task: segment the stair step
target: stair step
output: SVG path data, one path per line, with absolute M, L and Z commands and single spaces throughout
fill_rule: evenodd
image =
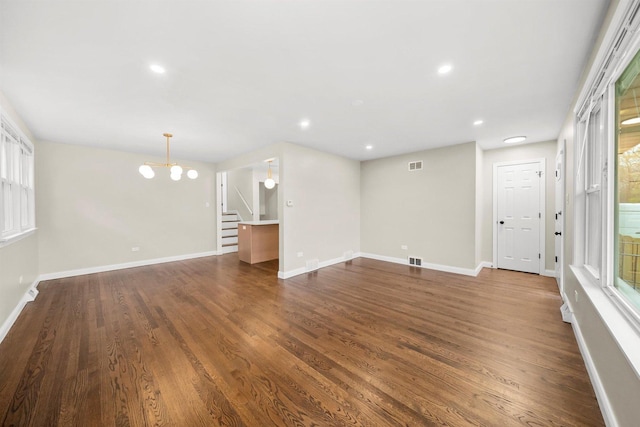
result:
M 222 229 L 224 230 L 233 229 L 237 230 L 237 222 L 230 222 L 224 223 L 223 221 L 222 225 Z
M 226 229 L 223 229 L 221 233 L 221 237 L 228 237 L 230 236 L 237 237 L 238 233 L 237 232 L 237 228 L 230 228 Z
M 236 245 L 238 242 L 238 237 L 236 236 L 228 236 L 226 237 L 222 237 L 222 242 L 223 246 L 230 245 Z
M 237 245 L 233 245 L 231 246 L 223 246 L 222 251 L 223 254 L 238 252 L 238 247 Z

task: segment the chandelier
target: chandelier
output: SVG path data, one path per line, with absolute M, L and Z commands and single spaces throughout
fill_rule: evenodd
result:
M 271 189 L 275 187 L 275 181 L 272 176 L 271 166 L 272 160 L 268 160 L 269 165 L 268 166 L 267 179 L 265 179 L 264 184 L 264 185 L 267 189 Z
M 144 164 L 139 167 L 140 174 L 145 178 L 150 179 L 154 177 L 155 175 L 153 168 L 160 168 L 162 167 L 170 169 L 170 176 L 172 180 L 177 181 L 181 179 L 183 171 L 187 169 L 187 177 L 191 179 L 196 179 L 198 176 L 198 172 L 191 167 L 181 166 L 177 163 L 171 163 L 170 156 L 170 139 L 173 135 L 169 133 L 165 133 L 162 135 L 166 137 L 166 163 L 150 162 L 144 162 Z

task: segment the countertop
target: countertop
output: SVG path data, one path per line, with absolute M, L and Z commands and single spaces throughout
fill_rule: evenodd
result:
M 263 220 L 259 221 L 242 221 L 237 224 L 242 225 L 253 225 L 251 226 L 260 225 L 268 225 L 279 224 L 279 220 Z

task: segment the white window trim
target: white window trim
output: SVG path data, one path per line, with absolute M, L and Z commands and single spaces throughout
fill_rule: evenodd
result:
M 37 229 L 34 227 L 9 236 L 0 239 L 0 248 L 4 247 L 21 240 L 35 233 Z
M 33 216 L 26 228 L 23 228 L 22 221 L 22 211 L 13 219 L 18 222 L 18 231 L 10 234 L 0 235 L 0 248 L 7 246 L 33 234 L 36 230 L 35 205 L 35 177 L 34 175 L 31 190 L 33 191 L 32 201 L 33 205 Z M 19 139 L 18 143 L 26 145 L 31 152 L 34 159 L 35 159 L 35 148 L 33 144 L 27 136 L 23 133 L 21 129 L 11 118 L 1 106 L 0 109 L 0 119 L 12 128 L 18 135 Z M 0 220 L 4 219 L 4 212 L 0 210 Z M 22 209 L 22 204 L 20 200 L 20 209 Z M 31 172 L 35 175 L 35 169 Z M 32 167 L 35 168 L 35 161 Z M 2 202 L 0 200 L 0 208 Z

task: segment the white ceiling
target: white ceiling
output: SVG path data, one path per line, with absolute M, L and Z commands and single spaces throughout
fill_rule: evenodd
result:
M 360 0 L 106 1 L 64 1 L 0 0 L 0 87 L 37 139 L 163 155 L 166 132 L 173 132 L 172 151 L 175 157 L 217 162 L 275 142 L 287 141 L 362 160 L 472 141 L 487 149 L 501 146 L 505 136 L 526 135 L 528 143 L 556 139 L 577 88 L 578 81 L 610 1 L 604 0 L 444 0 L 440 1 Z M 148 70 L 151 63 L 163 64 L 167 72 L 161 76 Z M 441 77 L 436 69 L 446 62 L 454 66 L 450 74 Z M 297 124 L 306 117 L 312 124 L 304 131 Z M 480 127 L 472 124 L 477 118 L 485 121 Z

